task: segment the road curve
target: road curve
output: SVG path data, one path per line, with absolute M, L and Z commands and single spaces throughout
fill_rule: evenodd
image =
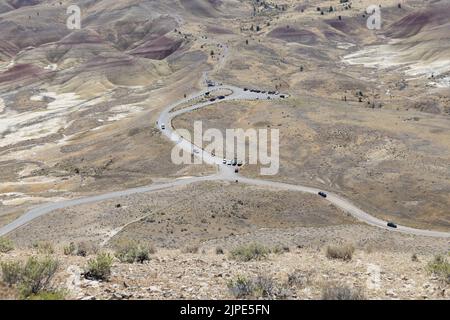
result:
M 281 98 L 278 94 L 261 93 L 251 92 L 234 86 L 220 85 L 181 100 L 165 108 L 158 119 L 158 127 L 163 134 L 185 151 L 201 158 L 206 164 L 215 165 L 219 168 L 219 172 L 214 175 L 198 177 L 181 178 L 167 183 L 153 185 L 113 192 L 77 199 L 69 200 L 37 206 L 9 224 L 0 228 L 0 237 L 7 234 L 39 217 L 59 209 L 102 201 L 139 193 L 145 193 L 157 191 L 204 181 L 228 181 L 233 182 L 237 180 L 241 183 L 285 190 L 295 191 L 312 194 L 317 194 L 321 189 L 272 181 L 242 177 L 234 172 L 234 168 L 223 164 L 222 159 L 215 157 L 192 144 L 191 142 L 179 136 L 175 131 L 172 125 L 173 118 L 182 114 L 220 102 L 234 100 L 264 100 Z M 398 232 L 415 235 L 434 237 L 450 238 L 450 233 L 399 226 L 395 229 L 387 227 L 387 222 L 370 215 L 339 195 L 327 191 L 327 196 L 324 200 L 329 202 L 366 224 L 394 232 Z M 206 97 L 206 92 L 212 92 L 223 89 L 231 90 L 231 94 L 222 99 L 213 101 L 208 100 L 204 102 L 191 105 L 179 110 L 173 111 L 176 107 L 194 100 L 200 97 Z M 166 129 L 160 128 L 163 123 Z

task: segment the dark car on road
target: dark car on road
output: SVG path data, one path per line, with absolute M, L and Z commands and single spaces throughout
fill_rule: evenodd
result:
M 326 198 L 327 196 L 328 195 L 324 192 L 321 191 L 318 193 L 321 197 Z
M 217 98 L 221 100 L 225 99 L 225 96 L 220 96 Z
M 388 222 L 387 225 L 388 227 L 393 228 L 397 228 L 397 225 L 396 224 L 392 222 Z
M 213 98 L 212 98 L 208 101 L 213 102 L 217 99 Z

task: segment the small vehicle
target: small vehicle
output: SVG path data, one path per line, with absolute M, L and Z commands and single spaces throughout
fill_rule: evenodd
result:
M 217 98 L 221 100 L 225 99 L 225 96 L 220 96 Z
M 161 129 L 164 130 L 165 130 L 166 126 L 165 128 L 165 124 L 161 124 Z
M 247 91 L 248 91 L 248 88 L 245 88 L 242 90 Z
M 234 172 L 236 173 L 239 173 L 239 169 L 237 168 L 236 167 Z
M 285 95 L 280 95 L 280 98 L 284 99 L 285 97 Z
M 215 156 L 215 152 L 212 152 L 211 154 L 214 158 Z
M 213 102 L 217 99 L 213 98 L 212 98 L 208 101 Z
M 199 150 L 195 149 L 192 151 L 196 154 L 200 153 L 199 152 Z
M 229 160 L 226 162 L 228 163 L 226 164 L 231 166 L 232 165 L 232 161 L 230 160 Z
M 224 164 L 227 164 L 227 160 L 225 159 L 224 158 L 222 163 Z
M 243 163 L 240 159 L 237 163 L 237 166 L 240 167 L 244 164 Z
M 232 161 L 232 166 L 236 166 L 237 165 L 237 161 L 238 160 L 234 159 Z
M 328 195 L 324 192 L 321 191 L 318 193 L 321 197 L 326 198 L 327 196 Z
M 388 227 L 393 228 L 397 228 L 397 225 L 396 224 L 392 222 L 388 222 L 387 225 Z

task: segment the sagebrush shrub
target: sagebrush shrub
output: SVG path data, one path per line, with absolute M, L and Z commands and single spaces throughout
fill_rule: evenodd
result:
M 8 262 L 1 262 L 2 280 L 3 282 L 10 286 L 17 284 L 20 280 L 21 277 L 22 267 L 21 263 L 17 261 L 12 261 Z
M 448 284 L 450 284 L 450 264 L 447 259 L 447 258 L 441 255 L 437 255 L 439 256 L 435 256 L 433 261 L 429 262 L 427 268 L 429 272 Z
M 112 262 L 113 264 L 113 258 L 110 254 L 106 253 L 99 253 L 96 257 L 89 260 L 88 261 L 84 274 L 85 278 L 93 280 L 108 280 L 110 276 L 111 272 Z
M 22 269 L 20 279 L 20 290 L 22 295 L 26 297 L 30 296 L 30 295 L 39 293 L 40 291 L 50 289 L 50 283 L 55 274 L 57 270 L 59 265 L 58 261 L 50 257 L 40 258 L 34 257 L 30 257 L 26 262 Z
M 118 259 L 122 262 L 131 263 L 137 262 L 142 263 L 145 261 L 150 260 L 150 254 L 154 254 L 155 250 L 152 246 L 146 245 L 136 241 L 129 241 L 128 240 L 119 242 L 116 246 L 116 250 L 115 254 Z
M 270 250 L 263 246 L 259 244 L 253 243 L 254 244 L 245 245 L 238 247 L 234 249 L 230 252 L 230 258 L 241 261 L 248 262 L 246 261 L 257 260 L 261 260 L 266 258 L 270 252 Z
M 0 253 L 6 253 L 12 251 L 14 248 L 14 246 L 11 240 L 3 237 L 0 237 Z

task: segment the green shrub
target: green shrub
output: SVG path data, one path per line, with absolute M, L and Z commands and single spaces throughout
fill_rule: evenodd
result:
M 364 300 L 365 298 L 363 292 L 359 289 L 353 288 L 343 285 L 326 285 L 322 290 L 322 300 Z
M 111 269 L 113 261 L 113 257 L 107 253 L 100 253 L 94 258 L 89 260 L 86 268 L 84 274 L 85 278 L 95 280 L 108 280 L 111 273 Z
M 136 241 L 120 241 L 116 246 L 116 250 L 115 255 L 121 262 L 132 263 L 137 262 L 142 263 L 145 261 L 150 260 L 150 255 L 156 251 L 153 247 L 145 245 Z
M 448 285 L 450 282 L 450 264 L 446 258 L 447 257 L 441 256 L 443 255 L 439 255 L 435 257 L 433 261 L 429 262 L 427 268 L 430 273 L 436 276 L 442 281 L 447 283 Z
M 339 259 L 345 261 L 350 261 L 352 258 L 355 249 L 353 245 L 347 244 L 343 245 L 338 245 L 328 246 L 326 250 L 326 254 L 327 258 L 332 259 Z
M 9 262 L 2 262 L 1 265 L 2 277 L 2 281 L 10 286 L 17 284 L 20 280 L 21 277 L 22 267 L 21 263 L 16 261 L 13 261 Z
M 64 247 L 64 254 L 67 255 L 78 256 L 85 257 L 87 256 L 89 252 L 96 252 L 96 250 L 94 249 L 89 248 L 89 247 L 85 242 L 81 242 L 77 244 L 73 243 L 72 241 L 69 245 Z
M 0 237 L 0 253 L 6 253 L 12 251 L 14 248 L 14 246 L 11 240 L 3 237 Z
M 63 249 L 64 255 L 75 255 L 76 251 L 76 247 L 75 243 L 71 242 L 69 245 L 64 247 Z
M 51 292 L 50 283 L 56 272 L 59 264 L 57 260 L 47 257 L 40 259 L 36 257 L 30 257 L 25 263 L 14 261 L 1 263 L 2 275 L 2 280 L 10 286 L 17 285 L 23 298 L 27 298 L 31 296 L 40 294 L 42 291 Z
M 46 255 L 55 253 L 54 252 L 54 248 L 52 244 L 48 242 L 42 241 L 34 243 L 33 243 L 32 247 L 38 250 L 36 251 L 40 254 L 46 254 Z
M 59 264 L 58 261 L 50 257 L 46 257 L 41 259 L 34 257 L 30 257 L 26 262 L 22 269 L 20 279 L 19 286 L 22 296 L 27 297 L 33 294 L 37 294 L 41 291 L 50 289 L 50 283 L 56 272 Z
M 260 260 L 265 259 L 270 252 L 270 250 L 263 246 L 255 243 L 256 244 L 251 244 L 238 247 L 234 249 L 230 252 L 230 258 L 235 260 L 247 262 L 253 260 Z
M 32 295 L 28 297 L 28 300 L 65 300 L 66 293 L 63 291 L 42 291 L 40 292 Z

